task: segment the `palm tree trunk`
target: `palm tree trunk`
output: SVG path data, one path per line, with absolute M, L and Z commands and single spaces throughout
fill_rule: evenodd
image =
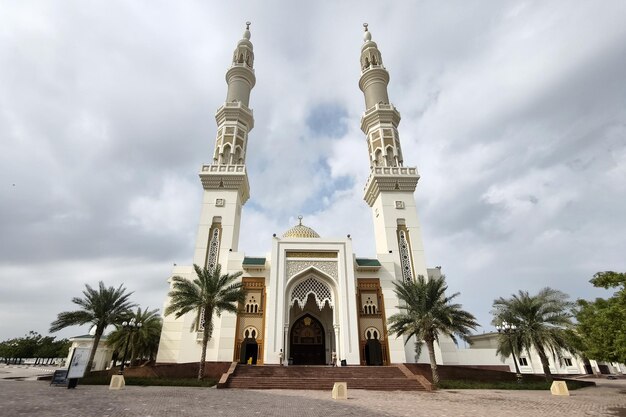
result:
M 542 346 L 536 346 L 542 365 L 545 376 L 547 382 L 553 382 L 553 378 L 550 369 L 549 365 L 549 361 Z
M 431 368 L 432 373 L 433 385 L 437 386 L 439 382 L 439 375 L 438 373 L 436 360 L 434 346 L 434 341 L 432 340 L 425 340 L 428 349 Z
M 86 373 L 88 374 L 91 372 L 96 352 L 102 335 L 104 330 L 104 327 L 100 328 L 101 327 L 97 325 L 92 346 L 90 353 L 89 359 L 86 368 Z
M 205 308 L 204 313 L 204 324 L 202 345 L 202 349 L 199 368 L 198 375 L 198 380 L 202 379 L 204 375 L 204 370 L 206 359 L 206 351 L 209 339 L 211 335 L 212 321 L 212 309 Z

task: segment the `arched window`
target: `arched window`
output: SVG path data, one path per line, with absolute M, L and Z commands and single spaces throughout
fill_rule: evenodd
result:
M 249 326 L 245 328 L 243 334 L 244 338 L 249 338 L 256 339 L 258 335 L 258 330 L 253 326 Z
M 366 340 L 375 339 L 377 340 L 380 339 L 380 331 L 376 328 L 374 327 L 370 327 L 365 330 L 365 336 Z
M 246 301 L 245 309 L 246 313 L 258 313 L 259 309 L 259 304 L 254 295 L 251 295 Z
M 383 160 L 382 151 L 381 149 L 377 149 L 375 153 L 375 166 L 382 166 L 383 164 Z
M 231 148 L 229 144 L 227 144 L 223 146 L 222 157 L 222 165 L 229 164 L 230 164 L 231 152 Z
M 386 162 L 387 166 L 392 167 L 390 166 L 395 166 L 395 159 L 393 153 L 393 149 L 390 147 L 387 148 L 386 157 Z

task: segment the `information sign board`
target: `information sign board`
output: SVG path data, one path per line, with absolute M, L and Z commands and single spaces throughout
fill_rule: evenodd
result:
M 68 384 L 67 376 L 68 370 L 66 369 L 58 369 L 60 370 L 55 370 L 50 385 L 64 386 Z
M 75 348 L 69 365 L 67 377 L 68 379 L 81 378 L 84 376 L 86 369 L 91 349 L 89 348 Z

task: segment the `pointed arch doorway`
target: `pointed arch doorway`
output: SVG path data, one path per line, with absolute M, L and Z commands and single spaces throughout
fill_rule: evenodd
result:
M 326 365 L 325 338 L 325 330 L 321 322 L 310 314 L 305 314 L 293 323 L 290 333 L 290 354 L 294 365 Z

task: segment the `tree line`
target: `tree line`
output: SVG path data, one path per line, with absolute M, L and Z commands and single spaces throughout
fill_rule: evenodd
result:
M 13 363 L 17 364 L 22 363 L 24 359 L 35 359 L 35 364 L 47 364 L 53 362 L 54 359 L 63 358 L 67 356 L 71 342 L 67 339 L 56 340 L 56 337 L 44 336 L 34 331 L 30 331 L 24 336 L 10 339 L 0 342 L 0 361 L 8 364 Z

